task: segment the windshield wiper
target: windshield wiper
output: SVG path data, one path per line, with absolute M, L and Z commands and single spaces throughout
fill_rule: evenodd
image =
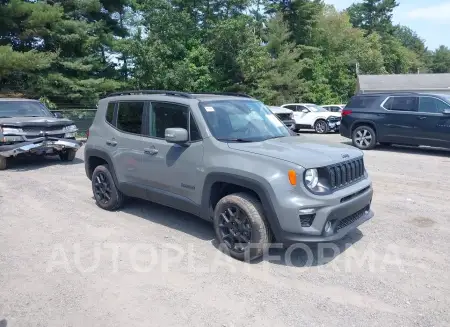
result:
M 238 138 L 218 138 L 216 139 L 220 141 L 231 142 L 240 142 L 244 143 L 249 142 L 254 142 L 253 140 Z
M 14 118 L 11 116 L 0 116 L 0 118 Z

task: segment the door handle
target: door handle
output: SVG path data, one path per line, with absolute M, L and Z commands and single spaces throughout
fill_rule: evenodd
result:
M 417 119 L 422 120 L 426 119 L 428 117 L 424 116 L 420 116 L 418 117 L 417 118 Z
M 117 140 L 116 142 L 113 138 L 113 140 L 108 140 L 107 139 L 106 144 L 110 146 L 116 146 L 117 144 Z
M 145 154 L 154 155 L 158 153 L 158 150 L 155 148 L 145 148 L 144 151 Z

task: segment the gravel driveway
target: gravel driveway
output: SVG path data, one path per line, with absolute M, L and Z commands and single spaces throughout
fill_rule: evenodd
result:
M 336 244 L 299 249 L 287 255 L 285 251 L 273 249 L 269 259 L 250 264 L 234 261 L 215 248 L 213 230 L 208 223 L 186 214 L 149 203 L 134 201 L 121 211 L 113 213 L 103 211 L 94 204 L 89 181 L 85 176 L 82 150 L 73 164 L 63 164 L 57 159 L 15 162 L 9 170 L 0 172 L 0 327 L 29 326 L 292 326 L 450 326 L 450 260 L 448 254 L 450 247 L 450 214 L 449 193 L 450 151 L 402 148 L 380 148 L 366 153 L 366 165 L 373 180 L 375 191 L 373 206 L 376 217 Z M 304 137 L 345 143 L 338 134 L 320 135 L 309 134 Z

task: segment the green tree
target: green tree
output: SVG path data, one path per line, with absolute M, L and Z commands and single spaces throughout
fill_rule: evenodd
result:
M 441 45 L 440 47 L 431 53 L 431 58 L 430 70 L 434 73 L 450 73 L 450 50 L 448 47 Z
M 392 18 L 394 9 L 400 4 L 395 0 L 365 0 L 360 3 L 355 3 L 347 9 L 353 26 L 361 28 L 367 31 L 367 34 L 377 32 L 383 36 L 387 34 L 392 34 L 394 29 L 393 30 Z

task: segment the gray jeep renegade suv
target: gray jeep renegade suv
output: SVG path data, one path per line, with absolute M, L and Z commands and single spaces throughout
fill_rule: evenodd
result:
M 123 204 L 125 197 L 137 197 L 187 212 L 213 222 L 218 241 L 233 257 L 241 260 L 258 258 L 268 248 L 271 242 L 280 242 L 287 245 L 299 242 L 322 242 L 340 239 L 351 230 L 374 216 L 370 208 L 373 192 L 371 182 L 364 167 L 363 152 L 350 146 L 314 143 L 301 136 L 292 136 L 282 122 L 262 103 L 248 96 L 237 94 L 198 94 L 155 90 L 116 92 L 99 101 L 97 113 L 90 129 L 85 149 L 85 170 L 90 180 L 97 205 L 105 210 L 116 210 Z

